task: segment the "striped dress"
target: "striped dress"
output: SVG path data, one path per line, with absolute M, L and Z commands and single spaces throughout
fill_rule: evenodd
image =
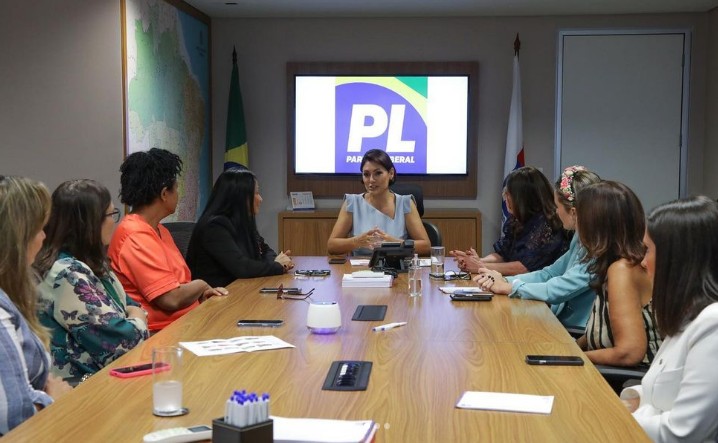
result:
M 593 350 L 609 348 L 613 347 L 613 334 L 610 322 L 609 311 L 609 305 L 607 295 L 607 280 L 597 296 L 594 302 L 589 320 L 586 328 L 587 350 Z M 661 343 L 661 339 L 656 327 L 656 322 L 653 313 L 652 304 L 650 301 L 647 305 L 643 306 L 641 311 L 644 329 L 647 339 L 647 348 L 642 363 L 647 364 L 651 363 Z

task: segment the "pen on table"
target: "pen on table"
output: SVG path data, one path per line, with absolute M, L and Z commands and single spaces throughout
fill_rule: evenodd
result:
M 395 323 L 390 323 L 388 324 L 375 327 L 372 328 L 373 331 L 383 331 L 387 330 L 406 325 L 408 323 L 406 322 L 397 322 Z

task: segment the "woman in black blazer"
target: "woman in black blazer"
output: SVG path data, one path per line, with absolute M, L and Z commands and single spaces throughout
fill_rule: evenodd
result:
M 203 279 L 211 286 L 225 286 L 239 278 L 248 278 L 281 274 L 294 267 L 288 251 L 277 253 L 268 246 L 257 230 L 255 219 L 262 201 L 257 180 L 253 172 L 243 169 L 233 168 L 225 171 L 217 179 L 206 207 L 193 231 L 187 251 L 187 262 L 193 277 Z

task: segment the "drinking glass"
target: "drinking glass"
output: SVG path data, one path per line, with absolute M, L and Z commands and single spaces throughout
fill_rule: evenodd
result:
M 445 251 L 445 247 L 441 246 L 431 246 L 431 274 L 443 274 L 444 272 Z
M 183 407 L 182 360 L 183 348 L 176 346 L 161 347 L 153 348 L 152 354 L 153 376 L 153 414 L 161 416 L 172 416 L 183 415 L 187 413 L 187 409 Z

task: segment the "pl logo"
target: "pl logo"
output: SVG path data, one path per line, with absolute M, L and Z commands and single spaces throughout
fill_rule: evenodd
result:
M 345 78 L 338 80 L 335 93 L 336 101 L 335 155 L 336 173 L 356 173 L 364 152 L 371 149 L 381 149 L 387 152 L 401 173 L 426 173 L 427 128 L 426 119 L 428 81 L 426 77 L 368 77 L 364 78 Z

